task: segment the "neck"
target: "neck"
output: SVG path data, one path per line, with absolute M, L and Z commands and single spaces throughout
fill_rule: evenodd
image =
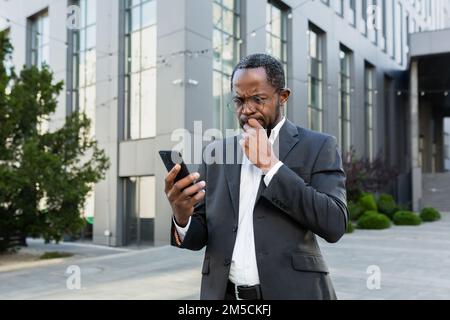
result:
M 267 136 L 270 137 L 271 132 L 273 129 L 274 128 L 280 123 L 283 117 L 282 118 L 281 112 L 278 116 L 276 121 L 275 121 L 270 125 L 266 128 Z

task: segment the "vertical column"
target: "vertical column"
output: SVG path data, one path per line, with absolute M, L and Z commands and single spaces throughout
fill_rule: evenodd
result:
M 325 44 L 326 51 L 324 57 L 325 72 L 324 83 L 324 91 L 326 96 L 324 108 L 326 108 L 324 115 L 325 116 L 324 123 L 325 124 L 324 128 L 325 132 L 329 133 L 338 138 L 339 145 L 341 142 L 341 137 L 339 137 L 339 111 L 338 107 L 339 87 L 339 79 L 338 74 L 340 71 L 340 58 L 339 54 L 340 50 L 340 43 L 335 37 L 335 33 L 329 32 L 326 36 L 326 46 Z
M 410 135 L 411 147 L 412 189 L 412 202 L 413 210 L 416 211 L 420 210 L 422 195 L 422 170 L 420 166 L 419 153 L 419 105 L 418 78 L 419 74 L 417 61 L 413 61 L 411 64 L 410 83 Z
M 118 116 L 118 110 L 124 106 L 118 104 L 118 93 L 119 70 L 118 66 L 120 62 L 118 51 L 120 38 L 118 29 L 119 23 L 119 0 L 97 0 L 97 7 L 102 9 L 97 11 L 97 61 L 96 76 L 97 80 L 96 89 L 96 138 L 99 142 L 100 147 L 105 151 L 110 160 L 111 165 L 104 180 L 98 183 L 95 187 L 94 243 L 112 246 L 122 246 L 122 220 L 121 215 L 120 182 L 118 178 L 118 159 L 119 121 L 123 121 Z
M 171 133 L 184 131 L 184 150 L 191 149 L 194 145 L 194 139 L 197 144 L 202 142 L 201 137 L 193 137 L 194 122 L 198 121 L 197 126 L 205 130 L 212 126 L 213 112 L 212 85 L 212 2 L 208 0 L 164 0 L 157 2 L 158 39 L 157 44 L 157 51 L 158 57 L 169 57 L 166 64 L 159 67 L 157 73 L 157 135 L 155 139 L 155 150 L 170 149 L 181 142 L 180 135 L 175 142 Z M 165 245 L 169 243 L 172 211 L 164 193 L 164 179 L 167 173 L 156 151 L 155 156 L 155 245 Z M 183 157 L 186 162 L 192 164 L 189 168 L 191 172 L 197 169 L 200 158 L 195 158 L 193 153 L 183 152 Z M 196 53 L 200 50 L 206 50 L 202 53 Z M 172 53 L 179 53 L 173 57 Z
M 353 68 L 351 69 L 352 79 L 351 87 L 354 91 L 351 91 L 351 141 L 351 145 L 355 148 L 357 156 L 364 156 L 366 151 L 365 144 L 366 146 L 366 122 L 365 113 L 366 109 L 365 102 L 365 62 L 362 56 L 355 53 L 352 56 L 353 64 Z
M 243 35 L 244 45 L 244 55 L 249 55 L 251 54 L 265 52 L 266 50 L 266 30 L 265 26 L 266 22 L 266 8 L 267 0 L 245 0 L 244 3 L 244 12 L 245 20 L 243 21 L 244 25 L 245 34 Z
M 288 81 L 292 88 L 292 94 L 290 98 L 288 115 L 290 120 L 306 128 L 308 125 L 307 113 L 308 101 L 308 63 L 307 59 L 308 53 L 308 21 L 305 16 L 294 11 L 293 16 L 291 21 L 292 25 L 293 35 L 294 35 L 291 39 L 292 47 L 291 74 L 293 78 Z M 326 61 L 324 56 L 324 61 Z M 324 83 L 326 82 L 324 78 Z

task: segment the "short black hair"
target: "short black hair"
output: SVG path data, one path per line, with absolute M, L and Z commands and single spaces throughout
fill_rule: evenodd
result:
M 233 90 L 233 80 L 235 72 L 240 69 L 250 69 L 263 67 L 266 72 L 268 81 L 274 88 L 279 90 L 284 89 L 286 85 L 285 74 L 283 66 L 281 62 L 271 55 L 259 53 L 250 55 L 242 59 L 235 67 L 231 76 L 231 90 Z

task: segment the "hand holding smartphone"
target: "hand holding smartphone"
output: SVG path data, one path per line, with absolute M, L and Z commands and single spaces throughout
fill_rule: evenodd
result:
M 199 177 L 198 173 L 189 174 L 189 172 L 180 154 L 175 151 L 160 151 L 159 153 L 169 173 L 166 178 L 165 183 L 165 193 L 171 205 L 175 219 L 178 225 L 182 227 L 186 226 L 190 218 L 194 212 L 194 206 L 201 201 L 202 201 L 205 196 L 204 189 L 206 185 L 205 181 L 196 182 Z M 174 168 L 178 163 L 181 167 L 178 170 Z
M 189 175 L 189 171 L 187 167 L 184 162 L 180 153 L 175 151 L 174 151 L 163 150 L 159 151 L 160 156 L 168 172 L 169 172 L 173 169 L 176 164 L 180 164 L 181 168 L 181 169 L 177 176 L 176 176 L 174 181 L 175 183 Z

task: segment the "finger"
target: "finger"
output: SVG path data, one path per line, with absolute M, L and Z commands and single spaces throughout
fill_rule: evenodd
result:
M 250 140 L 246 139 L 241 139 L 239 142 L 240 145 L 243 151 L 247 154 L 249 142 L 248 141 Z
M 255 133 L 256 132 L 255 128 L 250 126 L 251 125 L 245 124 L 243 128 L 244 128 L 244 133 L 251 134 Z
M 204 190 L 201 190 L 194 196 L 190 199 L 189 200 L 191 206 L 195 206 L 195 205 L 203 200 L 206 194 Z
M 245 139 L 241 139 L 239 142 L 240 145 L 243 151 L 244 150 L 245 152 Z
M 165 192 L 168 193 L 173 186 L 174 182 L 175 179 L 179 172 L 181 168 L 182 167 L 178 164 L 176 164 L 169 172 L 166 176 L 165 181 Z
M 183 190 L 184 189 L 192 184 L 194 184 L 196 180 L 200 177 L 200 174 L 198 172 L 194 172 L 176 183 L 173 185 L 173 189 L 174 189 L 176 193 L 174 194 L 178 195 L 179 192 L 180 194 Z
M 255 119 L 251 118 L 253 119 L 249 119 L 247 123 L 253 128 L 258 129 L 264 129 L 260 123 Z
M 182 199 L 184 200 L 190 198 L 196 194 L 200 191 L 204 189 L 206 185 L 205 181 L 200 181 L 194 185 L 184 189 L 182 192 L 183 197 Z

